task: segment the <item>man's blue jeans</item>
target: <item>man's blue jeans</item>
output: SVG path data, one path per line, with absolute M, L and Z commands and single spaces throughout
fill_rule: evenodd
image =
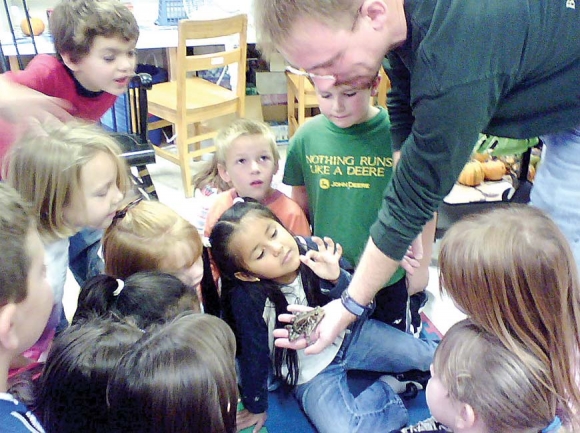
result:
M 531 194 L 531 204 L 547 212 L 562 231 L 569 242 L 574 255 L 578 269 L 580 270 L 580 190 L 579 186 L 580 180 L 580 125 L 576 128 L 541 137 L 546 147 L 539 169 L 536 176 Z
M 349 388 L 347 381 L 347 370 L 363 370 L 390 373 L 399 373 L 414 369 L 425 371 L 429 369 L 437 343 L 418 339 L 389 325 L 372 319 L 358 321 L 353 324 L 333 362 L 313 379 L 295 388 L 295 395 L 306 413 L 320 433 L 388 432 L 403 426 L 408 422 L 407 410 L 398 395 L 384 382 L 377 380 L 355 398 Z

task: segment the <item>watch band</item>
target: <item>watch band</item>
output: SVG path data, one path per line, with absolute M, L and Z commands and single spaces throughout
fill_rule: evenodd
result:
M 374 301 L 370 301 L 372 302 L 366 306 L 361 305 L 357 302 L 349 295 L 348 290 L 344 290 L 341 296 L 341 302 L 345 309 L 357 317 L 361 317 L 363 314 L 372 312 L 374 304 Z

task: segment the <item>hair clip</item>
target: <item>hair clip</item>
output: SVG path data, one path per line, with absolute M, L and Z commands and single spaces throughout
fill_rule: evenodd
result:
M 117 297 L 120 294 L 124 287 L 124 281 L 120 279 L 116 279 L 117 285 L 118 285 L 117 289 L 113 292 L 113 296 Z
M 551 423 L 545 428 L 541 431 L 541 433 L 545 433 L 554 432 L 558 431 L 562 425 L 561 419 L 557 416 L 555 416 Z
M 130 202 L 123 208 L 115 213 L 115 215 L 113 218 L 113 222 L 118 221 L 116 220 L 122 219 L 126 216 L 127 212 L 136 206 L 144 199 L 141 195 Z

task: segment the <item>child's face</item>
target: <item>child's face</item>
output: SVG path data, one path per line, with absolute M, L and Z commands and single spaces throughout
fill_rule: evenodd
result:
M 182 281 L 186 285 L 196 290 L 199 294 L 200 284 L 204 273 L 203 262 L 201 255 L 192 265 L 189 261 L 186 263 L 182 260 L 177 259 L 177 262 L 174 263 L 173 270 L 169 271 Z
M 448 390 L 434 369 L 433 365 L 430 366 L 431 378 L 428 383 L 426 389 L 426 398 L 428 406 L 433 417 L 439 422 L 453 429 L 455 422 L 455 417 L 459 409 L 459 403 L 450 396 Z
M 99 152 L 81 168 L 80 177 L 80 191 L 73 192 L 70 203 L 64 209 L 64 217 L 69 224 L 79 230 L 86 227 L 106 229 L 111 223 L 123 195 L 117 186 L 117 165 L 112 156 L 103 152 Z
M 15 328 L 19 334 L 18 348 L 17 353 L 21 353 L 31 347 L 38 339 L 42 333 L 46 325 L 52 310 L 53 302 L 53 293 L 46 277 L 46 268 L 44 262 L 44 247 L 37 230 L 34 228 L 29 231 L 26 241 L 26 249 L 31 262 L 27 278 L 27 296 L 23 301 L 17 304 L 15 319 Z
M 316 90 L 320 111 L 324 115 L 333 123 L 340 128 L 347 128 L 351 126 L 365 122 L 371 117 L 372 109 L 370 103 L 371 93 L 371 89 L 367 88 L 363 89 L 358 89 L 347 86 L 334 86 L 326 90 L 322 90 L 317 87 Z
M 118 37 L 95 36 L 90 51 L 85 57 L 75 63 L 65 54 L 61 55 L 66 65 L 72 70 L 75 77 L 83 87 L 90 91 L 104 91 L 117 96 L 125 92 L 131 78 L 134 74 L 136 63 L 136 41 L 126 41 Z
M 278 171 L 278 165 L 274 163 L 274 156 L 272 152 L 270 144 L 266 138 L 260 135 L 246 135 L 238 138 L 233 142 L 226 156 L 225 167 L 218 163 L 218 167 L 221 178 L 226 182 L 231 182 L 237 193 L 241 197 L 250 197 L 260 202 L 267 198 L 271 193 L 272 189 L 271 185 L 273 176 Z
M 261 278 L 270 279 L 283 284 L 291 283 L 296 278 L 300 263 L 298 246 L 292 235 L 282 226 L 274 220 L 262 216 L 247 215 L 241 221 L 240 226 L 232 238 L 230 245 L 231 253 L 238 255 L 243 263 L 248 274 Z

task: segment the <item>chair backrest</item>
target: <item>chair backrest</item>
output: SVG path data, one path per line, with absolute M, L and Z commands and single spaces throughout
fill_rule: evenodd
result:
M 129 107 L 131 118 L 130 123 L 131 133 L 138 135 L 142 143 L 146 143 L 148 139 L 148 111 L 147 90 L 152 89 L 152 78 L 150 74 L 146 73 L 141 73 L 135 75 L 131 80 L 127 95 L 129 99 Z
M 122 151 L 121 155 L 127 162 L 129 166 L 140 166 L 148 164 L 155 163 L 155 154 L 152 146 L 148 139 L 148 113 L 147 90 L 151 89 L 152 81 L 151 75 L 147 73 L 141 73 L 134 76 L 131 80 L 126 96 L 127 100 L 126 102 L 129 131 L 117 131 L 113 134 L 120 146 Z
M 246 79 L 245 75 L 247 48 L 247 17 L 244 13 L 232 17 L 210 20 L 180 20 L 178 27 L 178 44 L 176 64 L 177 68 L 177 89 L 185 89 L 188 73 L 210 70 L 224 67 L 228 65 L 237 64 L 238 68 L 236 87 L 236 92 L 241 111 L 244 106 Z M 229 35 L 238 42 L 233 46 L 224 43 L 224 49 L 210 54 L 187 54 L 188 41 L 228 37 Z M 186 92 L 178 92 L 178 108 L 185 107 L 186 99 Z M 208 41 L 208 45 L 213 43 Z M 243 112 L 239 112 L 242 117 Z
M 388 77 L 385 72 L 383 67 L 380 68 L 379 74 L 381 78 L 380 84 L 379 84 L 377 96 L 376 96 L 374 101 L 375 105 L 381 106 L 387 109 L 387 94 L 391 87 L 390 81 Z

